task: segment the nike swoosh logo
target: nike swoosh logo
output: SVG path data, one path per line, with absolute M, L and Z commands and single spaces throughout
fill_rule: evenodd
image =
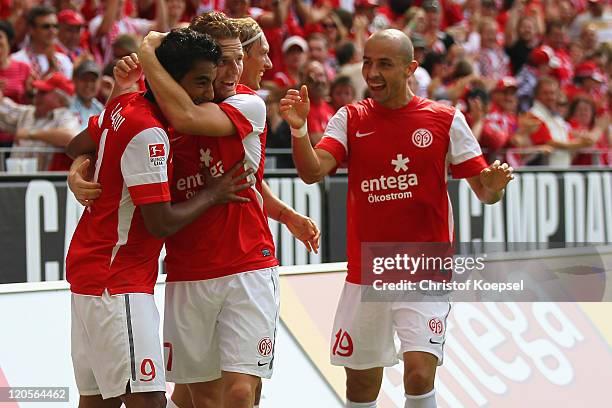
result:
M 263 364 L 260 360 L 258 363 L 258 366 L 264 366 L 269 364 L 269 362 L 264 362 Z
M 361 138 L 359 137 L 364 137 L 370 135 L 374 133 L 374 131 L 370 132 L 362 133 L 359 131 L 357 132 L 356 133 L 356 137 Z
M 432 344 L 440 345 L 444 343 L 444 341 L 442 342 L 436 342 L 431 339 L 429 339 L 429 342 Z

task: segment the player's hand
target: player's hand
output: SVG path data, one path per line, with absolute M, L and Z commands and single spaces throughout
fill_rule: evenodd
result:
M 115 65 L 113 72 L 115 81 L 115 85 L 122 89 L 127 89 L 136 84 L 142 75 L 143 71 L 136 52 L 131 54 L 120 59 Z
M 480 180 L 484 187 L 489 191 L 497 193 L 504 189 L 509 182 L 514 179 L 513 172 L 513 168 L 506 163 L 500 164 L 500 160 L 496 160 L 491 166 L 482 170 L 480 174 Z
M 320 230 L 311 218 L 302 215 L 295 211 L 288 209 L 281 213 L 279 221 L 285 224 L 294 237 L 302 242 L 308 251 L 318 253 L 320 238 Z
M 70 169 L 67 180 L 69 188 L 73 193 L 78 202 L 84 206 L 88 207 L 92 205 L 95 200 L 100 196 L 102 191 L 99 183 L 92 182 L 93 176 L 92 172 L 93 168 L 91 165 L 92 156 L 86 155 L 80 155 L 74 162 Z
M 141 43 L 138 54 L 142 57 L 143 54 L 150 53 L 154 53 L 155 49 L 156 49 L 160 46 L 163 39 L 168 33 L 163 33 L 154 31 L 150 31 L 145 37 Z
M 307 118 L 309 112 L 310 106 L 307 87 L 303 84 L 300 90 L 289 89 L 286 94 L 285 97 L 280 100 L 279 109 L 282 118 L 287 121 L 291 128 L 300 129 L 304 124 Z
M 249 177 L 255 172 L 250 168 L 243 172 L 246 161 L 239 161 L 228 171 L 219 177 L 213 177 L 205 166 L 202 170 L 205 180 L 205 191 L 209 192 L 216 204 L 222 204 L 231 202 L 246 203 L 250 202 L 249 198 L 239 196 L 238 193 L 250 187 L 254 184 L 254 180 L 249 180 Z

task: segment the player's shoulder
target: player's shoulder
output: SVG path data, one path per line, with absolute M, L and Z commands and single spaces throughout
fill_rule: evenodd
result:
M 266 106 L 264 100 L 260 97 L 252 90 L 245 86 L 241 86 L 237 89 L 237 93 L 225 99 L 222 103 L 233 107 L 238 110 L 249 119 L 254 120 L 265 118 L 266 112 Z
M 420 111 L 429 111 L 438 114 L 446 114 L 451 116 L 454 116 L 457 110 L 454 106 L 449 105 L 436 101 L 426 98 L 421 97 L 414 95 L 415 100 L 413 106 L 415 110 Z
M 143 130 L 149 128 L 158 127 L 166 130 L 167 125 L 164 121 L 159 108 L 140 93 L 136 92 L 122 95 L 112 100 L 107 106 L 104 113 L 106 116 L 105 120 L 110 122 L 113 127 L 117 130 L 121 127 L 116 125 L 125 123 L 132 131 Z
M 237 89 L 235 94 L 225 99 L 223 102 L 234 105 L 246 105 L 250 106 L 259 107 L 263 106 L 265 109 L 265 103 L 262 98 L 258 96 L 256 92 L 244 85 L 238 85 Z

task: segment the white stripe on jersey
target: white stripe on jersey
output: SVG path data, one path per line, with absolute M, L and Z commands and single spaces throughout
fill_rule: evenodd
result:
M 348 128 L 347 124 L 348 120 L 348 113 L 347 109 L 343 105 L 330 119 L 328 123 L 324 132 L 324 136 L 328 136 L 331 137 L 339 142 L 344 146 L 346 154 L 348 155 L 348 135 L 347 137 Z
M 104 153 L 106 138 L 108 133 L 108 129 L 105 129 L 102 133 L 98 148 L 96 164 L 95 165 L 95 169 L 93 182 L 97 182 L 98 180 L 99 173 L 101 166 Z M 102 114 L 99 116 L 102 117 Z
M 138 185 L 163 183 L 168 181 L 167 167 L 170 148 L 169 141 L 166 133 L 162 128 L 152 127 L 143 130 L 132 138 L 126 147 L 121 158 L 121 171 L 125 182 L 128 187 L 132 187 Z M 147 147 L 151 144 L 164 144 L 164 153 L 163 163 L 159 164 L 151 163 L 150 153 Z
M 125 245 L 127 241 L 135 207 L 132 201 L 127 185 L 123 183 L 122 195 L 118 210 L 118 219 L 117 228 L 118 238 L 114 247 L 113 247 L 110 264 L 112 264 L 117 253 L 121 246 Z
M 256 181 L 256 175 L 259 170 L 263 153 L 264 146 L 261 144 L 260 132 L 254 131 L 247 136 L 247 137 L 243 139 L 243 147 L 245 152 L 245 156 L 247 160 L 247 166 L 253 168 L 254 174 L 249 177 L 249 181 Z M 255 184 L 251 187 L 255 193 L 261 208 L 263 208 L 263 198 L 261 194 L 257 189 Z
M 449 158 L 450 163 L 454 165 L 460 164 L 475 157 L 482 155 L 482 152 L 478 142 L 470 129 L 462 112 L 458 109 L 456 109 L 450 129 Z

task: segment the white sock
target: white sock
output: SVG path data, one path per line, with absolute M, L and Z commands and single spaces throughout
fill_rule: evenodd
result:
M 181 408 L 179 407 L 171 400 L 171 398 L 167 398 L 167 403 L 166 408 Z
M 377 400 L 371 402 L 359 403 L 353 402 L 347 399 L 346 404 L 346 408 L 376 408 L 377 406 Z
M 254 404 L 253 408 L 259 408 L 259 404 L 255 405 Z
M 404 408 L 436 408 L 437 406 L 435 395 L 435 388 L 429 392 L 425 394 L 419 395 L 411 395 L 405 394 L 406 399 Z

